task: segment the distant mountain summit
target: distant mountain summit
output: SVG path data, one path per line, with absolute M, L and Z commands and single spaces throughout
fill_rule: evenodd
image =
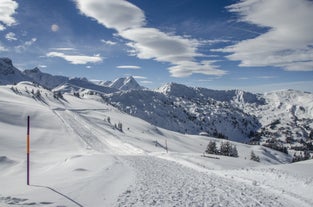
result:
M 126 91 L 127 90 L 139 90 L 143 89 L 143 87 L 139 85 L 135 79 L 131 76 L 124 78 L 120 78 L 116 79 L 112 82 L 109 85 L 109 87 L 114 88 L 120 90 Z M 106 83 L 108 84 L 108 82 Z
M 0 58 L 0 85 L 13 84 L 15 84 L 22 81 L 30 81 L 31 79 L 23 74 L 23 73 L 13 66 L 12 60 L 8 58 Z

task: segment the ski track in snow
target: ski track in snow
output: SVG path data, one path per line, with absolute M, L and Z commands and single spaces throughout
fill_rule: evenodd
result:
M 104 149 L 103 143 L 93 134 L 91 129 L 89 128 L 87 123 L 83 123 L 83 122 L 75 113 L 68 110 L 54 110 L 54 112 L 61 120 L 65 125 L 67 129 L 69 129 L 75 133 L 86 143 L 87 147 L 88 147 L 97 151 L 102 152 Z
M 93 125 L 87 120 L 77 112 L 70 110 L 63 110 L 57 109 L 59 110 L 53 110 L 54 112 L 64 124 L 67 130 L 77 134 L 81 139 L 87 146 L 87 149 L 92 149 L 99 152 L 108 152 L 114 154 L 139 154 L 143 153 L 143 150 L 137 148 L 131 145 L 121 141 L 118 137 L 112 133 L 103 129 L 99 129 L 96 125 Z
M 204 206 L 223 206 L 234 207 L 243 206 L 247 207 L 262 206 L 282 207 L 289 206 L 303 206 L 304 203 L 294 198 L 287 199 L 281 196 L 278 192 L 274 192 L 256 185 L 250 185 L 239 181 L 234 178 L 230 179 L 219 176 L 213 173 L 203 173 L 183 166 L 174 162 L 168 161 L 150 156 L 129 156 L 125 158 L 135 170 L 137 174 L 137 179 L 133 185 L 119 197 L 117 207 L 128 206 Z

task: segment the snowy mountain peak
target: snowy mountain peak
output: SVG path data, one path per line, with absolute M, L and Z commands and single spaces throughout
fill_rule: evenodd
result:
M 30 79 L 21 73 L 18 69 L 14 67 L 11 59 L 7 58 L 0 58 L 0 85 L 13 84 L 17 83 L 21 81 L 29 81 Z
M 195 94 L 194 88 L 186 86 L 185 85 L 172 82 L 164 85 L 157 89 L 156 92 L 159 92 L 164 94 L 164 95 L 180 97 L 184 96 L 193 97 Z
M 3 57 L 5 58 L 0 58 L 0 62 L 1 61 L 7 64 L 8 65 L 13 67 L 13 64 L 11 59 L 9 58 Z
M 118 78 L 113 81 L 109 86 L 116 89 L 121 90 L 138 90 L 142 89 L 142 88 L 132 76 L 128 76 L 130 77 L 122 78 Z

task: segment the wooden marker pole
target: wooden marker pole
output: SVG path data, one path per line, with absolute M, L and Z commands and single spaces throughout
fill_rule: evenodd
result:
M 29 183 L 30 179 L 30 116 L 28 116 L 27 119 L 27 185 L 30 185 L 30 181 Z

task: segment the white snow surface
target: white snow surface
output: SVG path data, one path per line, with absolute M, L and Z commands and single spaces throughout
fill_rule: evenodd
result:
M 104 102 L 99 96 L 86 94 L 81 99 L 69 94 L 56 98 L 52 92 L 29 82 L 22 82 L 13 86 L 0 86 L 0 207 L 33 206 L 50 206 L 59 207 L 82 206 L 86 207 L 119 206 L 245 206 L 313 206 L 313 160 L 288 165 L 290 158 L 282 153 L 260 146 L 252 146 L 234 142 L 239 152 L 239 158 L 219 156 L 206 157 L 202 155 L 209 141 L 214 139 L 219 145 L 222 140 L 209 137 L 182 134 L 159 128 L 140 119 L 129 115 Z M 31 120 L 30 138 L 31 142 L 31 165 L 30 186 L 26 185 L 26 120 L 28 115 Z M 252 149 L 260 158 L 260 163 L 249 160 Z M 122 123 L 122 131 L 116 129 L 117 123 Z M 168 153 L 164 150 L 167 143 Z

